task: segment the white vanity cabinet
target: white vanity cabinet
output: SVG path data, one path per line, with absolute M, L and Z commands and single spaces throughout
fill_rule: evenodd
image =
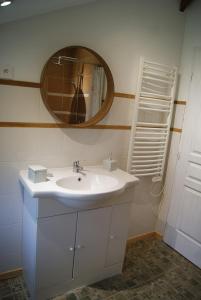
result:
M 78 286 L 89 284 L 108 277 L 121 273 L 124 257 L 128 229 L 130 202 L 118 198 L 116 204 L 79 211 L 67 207 L 55 199 L 49 198 L 33 198 L 24 189 L 23 237 L 23 266 L 25 278 L 32 299 L 37 300 L 44 300 L 67 291 Z
M 73 276 L 74 278 L 83 283 L 91 280 L 91 276 L 98 275 L 104 268 L 107 251 L 108 239 L 110 223 L 111 215 L 112 210 L 110 206 L 105 208 L 101 208 L 78 212 L 77 225 L 76 239 L 75 248 L 75 254 Z
M 65 284 L 66 281 L 71 281 L 72 277 L 73 264 L 74 254 L 74 249 L 76 229 L 76 223 L 77 217 L 75 212 L 71 214 L 67 214 L 54 216 L 38 219 L 37 225 L 36 260 L 36 289 L 44 289 L 49 287 L 53 285 L 58 285 Z

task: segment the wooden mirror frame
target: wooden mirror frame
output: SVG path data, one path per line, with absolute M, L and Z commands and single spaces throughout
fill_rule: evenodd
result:
M 45 75 L 46 67 L 49 61 L 61 51 L 67 48 L 81 48 L 93 54 L 103 67 L 104 69 L 107 80 L 107 91 L 104 103 L 102 105 L 100 110 L 91 118 L 89 120 L 79 124 L 68 124 L 71 126 L 69 127 L 81 128 L 88 127 L 96 124 L 106 116 L 110 109 L 112 105 L 114 96 L 114 83 L 113 79 L 112 74 L 107 64 L 101 56 L 91 49 L 86 47 L 80 46 L 70 46 L 61 49 L 55 53 L 49 58 L 44 67 L 41 76 L 41 81 L 40 79 L 41 86 L 40 90 L 43 101 L 46 107 L 52 116 L 58 120 L 59 120 L 53 112 L 48 103 L 46 99 L 45 94 L 43 87 L 43 84 L 45 79 Z

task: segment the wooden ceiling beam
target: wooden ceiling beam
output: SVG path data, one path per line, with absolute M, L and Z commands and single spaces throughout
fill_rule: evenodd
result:
M 180 11 L 183 12 L 184 12 L 187 7 L 194 1 L 192 0 L 181 0 L 180 3 Z

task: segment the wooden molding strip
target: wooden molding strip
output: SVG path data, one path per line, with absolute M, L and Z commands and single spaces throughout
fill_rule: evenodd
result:
M 39 88 L 40 88 L 40 83 L 33 82 L 21 81 L 14 80 L 0 79 L 0 84 L 3 85 L 15 86 L 24 87 Z
M 131 130 L 131 126 L 129 125 L 110 125 L 98 124 L 80 128 L 75 125 L 66 124 L 62 123 L 39 123 L 33 122 L 35 123 L 23 122 L 0 122 L 0 128 L 4 127 L 13 128 L 63 128 L 90 129 L 103 129 L 122 130 Z M 178 128 L 170 128 L 170 131 L 173 132 L 181 133 L 182 131 L 182 129 Z
M 38 123 L 20 122 L 0 122 L 0 127 L 9 127 L 28 128 L 75 128 L 77 129 L 76 125 L 65 124 L 61 123 Z M 87 126 L 89 127 L 84 127 L 81 129 L 105 129 L 124 130 L 130 130 L 131 128 L 131 126 L 121 125 L 112 125 L 96 124 L 98 125 Z
M 158 238 L 156 239 L 162 240 L 163 236 L 158 232 L 155 232 L 155 238 Z
M 114 97 L 121 98 L 131 99 L 134 100 L 135 99 L 135 95 L 133 94 L 129 94 L 125 93 L 115 92 L 114 95 Z
M 87 128 L 94 129 L 107 129 L 122 130 L 131 130 L 131 126 L 129 125 L 109 125 L 95 124 L 97 125 L 88 126 L 90 127 L 85 127 L 87 130 Z
M 186 105 L 187 103 L 187 101 L 183 100 L 176 100 L 175 99 L 174 104 L 179 105 Z
M 162 235 L 160 233 L 156 232 L 149 232 L 147 233 L 142 234 L 132 237 L 130 237 L 127 241 L 127 247 L 129 247 L 133 245 L 136 241 L 141 240 L 152 238 L 162 239 Z
M 23 268 L 19 268 L 17 269 L 16 269 L 5 272 L 0 273 L 0 280 L 5 280 L 16 277 L 22 275 L 23 270 L 21 269 Z
M 180 128 L 170 128 L 170 131 L 173 132 L 182 133 L 182 129 Z

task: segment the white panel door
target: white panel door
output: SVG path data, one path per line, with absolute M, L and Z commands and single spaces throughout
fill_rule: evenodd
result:
M 74 249 L 76 229 L 76 225 L 77 213 L 62 215 L 39 219 L 38 223 L 37 244 L 37 288 L 39 289 L 54 285 L 60 284 L 64 281 L 67 282 L 72 280 L 73 265 L 74 253 Z
M 189 103 L 188 104 L 185 118 L 180 159 L 177 165 L 176 176 L 173 191 L 171 205 L 167 221 L 164 240 L 166 242 L 199 267 L 201 267 L 201 48 L 196 48 L 195 50 L 192 71 L 192 79 L 190 89 Z
M 77 230 L 76 242 L 75 249 L 74 272 L 74 278 L 78 277 L 82 281 L 94 274 L 99 274 L 103 270 L 105 263 L 108 242 L 110 222 L 112 209 L 111 207 L 105 207 L 107 208 L 102 208 L 80 212 L 78 213 Z

